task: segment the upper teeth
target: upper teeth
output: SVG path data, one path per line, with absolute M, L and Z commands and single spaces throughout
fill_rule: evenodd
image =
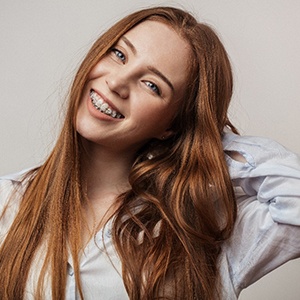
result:
M 114 118 L 121 118 L 122 116 L 121 114 L 114 110 L 98 95 L 95 91 L 91 90 L 90 95 L 92 102 L 95 107 L 95 108 L 99 110 L 107 115 L 109 115 Z

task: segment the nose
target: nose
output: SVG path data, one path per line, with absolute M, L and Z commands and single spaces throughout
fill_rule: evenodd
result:
M 129 90 L 130 92 L 129 84 L 129 80 L 125 73 L 125 72 L 120 71 L 122 72 L 114 73 L 110 74 L 106 79 L 106 83 L 108 87 L 112 92 L 117 94 L 123 99 L 127 99 L 129 96 Z

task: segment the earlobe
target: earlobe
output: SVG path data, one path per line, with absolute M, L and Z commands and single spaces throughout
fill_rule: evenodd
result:
M 174 135 L 174 131 L 170 130 L 166 130 L 164 133 L 157 137 L 157 139 L 161 140 L 163 140 L 161 141 L 166 140 Z

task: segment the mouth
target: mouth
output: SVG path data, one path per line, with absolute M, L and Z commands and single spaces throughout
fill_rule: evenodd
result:
M 103 98 L 92 89 L 90 91 L 90 97 L 93 105 L 96 109 L 105 114 L 113 118 L 118 119 L 124 118 L 124 116 L 122 114 L 111 107 L 110 106 Z

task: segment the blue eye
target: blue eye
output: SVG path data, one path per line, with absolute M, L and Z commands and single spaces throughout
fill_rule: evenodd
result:
M 151 82 L 147 81 L 145 81 L 145 84 L 155 93 L 160 96 L 161 94 L 161 92 L 157 85 Z
M 116 48 L 114 48 L 111 50 L 117 58 L 119 60 L 124 64 L 126 60 L 126 58 L 124 54 L 119 50 Z

